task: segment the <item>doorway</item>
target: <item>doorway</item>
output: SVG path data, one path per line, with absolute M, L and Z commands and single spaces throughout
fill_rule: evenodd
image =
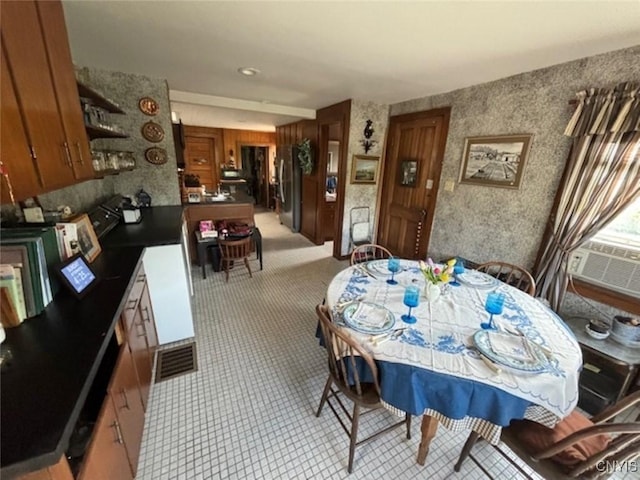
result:
M 380 218 L 378 230 L 378 242 L 402 258 L 421 259 L 426 258 L 435 209 L 445 145 L 448 131 L 450 107 L 390 117 L 389 136 L 387 144 L 381 200 Z
M 254 200 L 254 204 L 268 208 L 269 194 L 268 186 L 269 186 L 267 173 L 268 169 L 269 149 L 269 145 L 239 144 L 238 147 L 240 153 L 242 177 L 246 179 L 247 183 L 247 192 Z

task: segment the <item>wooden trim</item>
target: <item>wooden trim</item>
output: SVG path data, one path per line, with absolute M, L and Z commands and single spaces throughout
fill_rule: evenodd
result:
M 636 298 L 595 285 L 575 279 L 573 279 L 573 286 L 576 288 L 572 288 L 570 283 L 567 291 L 586 297 L 593 300 L 622 310 L 636 315 L 640 315 L 640 301 Z

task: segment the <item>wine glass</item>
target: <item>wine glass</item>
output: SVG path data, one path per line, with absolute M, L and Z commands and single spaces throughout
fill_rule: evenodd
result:
M 416 323 L 417 320 L 416 317 L 411 315 L 412 308 L 417 307 L 419 302 L 420 291 L 418 287 L 413 285 L 410 285 L 406 287 L 404 294 L 403 303 L 410 308 L 409 309 L 408 314 L 402 314 L 401 319 L 406 323 L 411 324 Z
M 461 286 L 461 284 L 458 280 L 458 275 L 464 273 L 465 269 L 464 264 L 460 261 L 458 261 L 453 267 L 454 281 L 450 283 L 450 285 L 455 286 Z
M 394 278 L 395 273 L 397 273 L 400 269 L 400 262 L 399 258 L 395 257 L 390 257 L 388 260 L 388 267 L 387 265 L 388 270 L 392 273 L 391 277 L 392 278 L 387 280 L 387 283 L 391 285 L 397 285 L 398 283 Z
M 494 292 L 490 292 L 487 297 L 485 304 L 485 309 L 490 315 L 489 322 L 481 322 L 481 328 L 486 329 L 496 329 L 496 328 L 493 322 L 493 314 L 499 315 L 503 312 L 503 308 L 505 297 L 504 293 Z

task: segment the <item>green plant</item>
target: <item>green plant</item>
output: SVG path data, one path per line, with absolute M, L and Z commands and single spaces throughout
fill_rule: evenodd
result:
M 310 174 L 313 169 L 313 161 L 310 140 L 311 139 L 305 138 L 297 145 L 298 153 L 297 155 L 300 166 L 304 174 Z

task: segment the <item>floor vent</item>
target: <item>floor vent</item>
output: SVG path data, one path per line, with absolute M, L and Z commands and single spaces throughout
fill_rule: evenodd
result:
M 158 361 L 155 382 L 157 383 L 181 375 L 197 371 L 196 352 L 196 343 L 191 343 L 172 348 L 158 351 Z

